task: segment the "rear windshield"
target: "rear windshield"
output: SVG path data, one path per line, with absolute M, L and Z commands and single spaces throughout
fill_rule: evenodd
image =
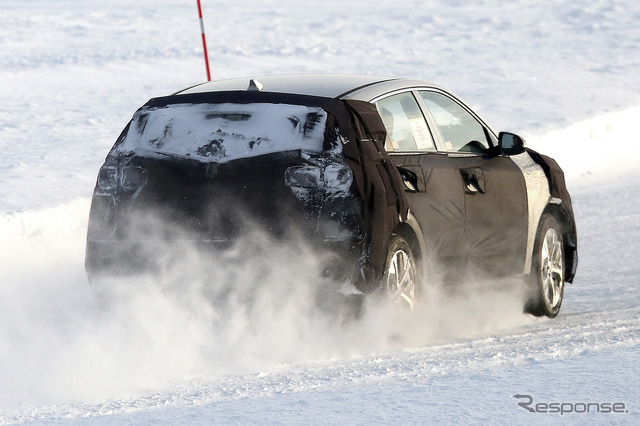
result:
M 312 154 L 322 153 L 327 115 L 322 108 L 308 106 L 264 103 L 244 104 L 222 103 L 224 104 L 173 104 L 168 106 L 143 108 L 136 112 L 123 139 L 114 148 L 111 154 L 125 154 L 134 153 L 139 156 L 156 157 L 174 156 L 209 162 L 224 163 L 235 159 L 244 158 L 284 151 L 299 150 Z

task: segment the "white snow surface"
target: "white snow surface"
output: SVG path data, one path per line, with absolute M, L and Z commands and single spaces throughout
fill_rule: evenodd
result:
M 141 156 L 157 156 L 170 155 L 174 157 L 187 158 L 203 162 L 215 159 L 219 164 L 233 160 L 284 151 L 301 149 L 304 153 L 317 154 L 322 152 L 326 119 L 326 113 L 321 108 L 295 105 L 261 104 L 224 104 L 178 104 L 161 107 L 143 108 L 135 114 L 130 128 L 123 140 L 115 149 L 116 153 L 126 154 L 133 152 Z M 310 113 L 317 121 L 308 123 Z
M 195 1 L 157 0 L 150 2 L 80 0 L 2 0 L 0 19 L 0 355 L 0 423 L 156 423 L 187 424 L 252 423 L 409 424 L 436 423 L 640 423 L 640 202 L 638 198 L 640 153 L 640 4 L 636 1 L 529 2 L 524 0 L 358 2 L 271 0 L 235 2 L 202 0 L 214 78 L 297 72 L 367 73 L 427 79 L 455 91 L 497 130 L 514 130 L 525 137 L 530 147 L 556 158 L 565 171 L 578 225 L 580 264 L 574 284 L 567 286 L 560 316 L 553 320 L 534 318 L 520 312 L 521 293 L 468 285 L 454 295 L 432 286 L 422 310 L 412 315 L 373 305 L 361 320 L 342 323 L 315 307 L 310 295 L 318 281 L 319 262 L 302 247 L 285 247 L 266 240 L 246 251 L 247 262 L 204 261 L 182 246 L 180 264 L 169 267 L 163 279 L 109 280 L 89 285 L 83 269 L 85 235 L 90 198 L 100 164 L 134 111 L 152 97 L 165 95 L 202 81 L 205 75 Z M 562 404 L 574 411 L 561 414 L 531 413 L 518 405 L 517 395 L 530 395 L 535 403 Z M 586 403 L 624 403 L 624 413 L 579 413 Z M 212 304 L 204 294 L 226 295 Z

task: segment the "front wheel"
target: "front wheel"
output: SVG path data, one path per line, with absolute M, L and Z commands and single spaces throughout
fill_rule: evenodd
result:
M 534 254 L 531 277 L 533 282 L 534 295 L 528 305 L 528 312 L 538 316 L 546 316 L 552 318 L 558 314 L 562 303 L 565 283 L 565 265 L 564 246 L 561 227 L 552 215 L 547 214 L 542 217 L 534 248 Z
M 411 310 L 414 310 L 418 284 L 418 270 L 415 258 L 410 246 L 404 238 L 399 235 L 394 235 L 390 243 L 385 265 L 385 270 L 383 278 L 383 287 L 386 294 L 390 300 L 407 307 Z

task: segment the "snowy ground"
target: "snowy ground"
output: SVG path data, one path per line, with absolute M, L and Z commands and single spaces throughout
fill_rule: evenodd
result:
M 89 199 L 99 164 L 135 109 L 147 100 L 204 80 L 196 2 L 158 0 L 151 2 L 68 0 L 2 0 L 0 20 L 0 253 L 0 423 L 168 422 L 175 423 L 299 423 L 550 422 L 640 423 L 639 373 L 640 355 L 640 178 L 637 174 L 640 157 L 640 3 L 629 1 L 539 2 L 486 0 L 478 2 L 441 1 L 347 2 L 246 1 L 241 3 L 202 0 L 214 78 L 281 72 L 332 72 L 384 74 L 429 79 L 457 92 L 498 130 L 514 130 L 525 136 L 531 146 L 556 157 L 566 172 L 578 223 L 580 264 L 575 284 L 567 288 L 561 314 L 556 320 L 534 319 L 519 312 L 518 295 L 474 290 L 458 296 L 442 295 L 412 318 L 380 310 L 356 323 L 339 326 L 308 305 L 307 297 L 314 280 L 290 280 L 281 268 L 294 255 L 285 246 L 274 250 L 280 260 L 257 272 L 228 265 L 217 269 L 219 281 L 240 273 L 234 302 L 216 309 L 202 301 L 202 278 L 193 267 L 178 290 L 170 273 L 163 282 L 108 283 L 110 289 L 99 294 L 89 287 L 82 266 Z M 580 411 L 583 403 L 624 403 L 626 413 L 531 413 L 518 406 L 515 394 L 530 395 L 536 403 L 557 403 Z M 256 306 L 244 304 L 241 295 L 261 273 Z M 299 270 L 314 268 L 314 259 L 298 257 Z M 170 271 L 184 278 L 184 270 Z

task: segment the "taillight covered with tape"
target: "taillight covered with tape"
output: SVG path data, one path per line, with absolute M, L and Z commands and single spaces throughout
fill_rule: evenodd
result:
M 349 191 L 353 182 L 353 174 L 350 168 L 344 164 L 332 163 L 323 167 L 314 165 L 304 166 L 293 166 L 288 168 L 285 172 L 285 181 L 288 186 L 292 188 L 301 188 L 311 190 L 320 190 L 330 194 Z
M 99 171 L 98 175 L 97 184 L 99 188 L 103 191 L 110 191 L 114 190 L 117 186 L 118 182 L 117 177 L 117 168 L 112 166 L 103 166 Z
M 362 239 L 364 226 L 363 222 L 361 201 L 352 193 L 353 179 L 353 173 L 350 167 L 338 160 L 324 158 L 309 165 L 289 167 L 285 172 L 285 182 L 299 200 L 303 202 L 306 207 L 316 212 L 317 216 L 317 233 L 326 240 Z
M 109 192 L 118 192 L 119 190 L 130 191 L 135 191 L 140 189 L 147 183 L 147 170 L 139 166 L 124 166 L 120 167 L 112 166 L 103 166 L 98 173 L 97 185 L 102 191 Z
M 285 172 L 285 182 L 290 188 L 315 189 L 321 188 L 323 186 L 322 177 L 322 172 L 320 168 L 316 166 L 294 166 L 288 168 Z
M 88 234 L 90 239 L 103 238 L 113 233 L 116 225 L 116 212 L 118 202 L 124 197 L 131 199 L 135 197 L 145 185 L 148 179 L 146 169 L 142 167 L 129 165 L 125 166 L 109 165 L 105 165 L 99 171 L 97 181 L 97 188 L 94 194 L 91 208 Z

